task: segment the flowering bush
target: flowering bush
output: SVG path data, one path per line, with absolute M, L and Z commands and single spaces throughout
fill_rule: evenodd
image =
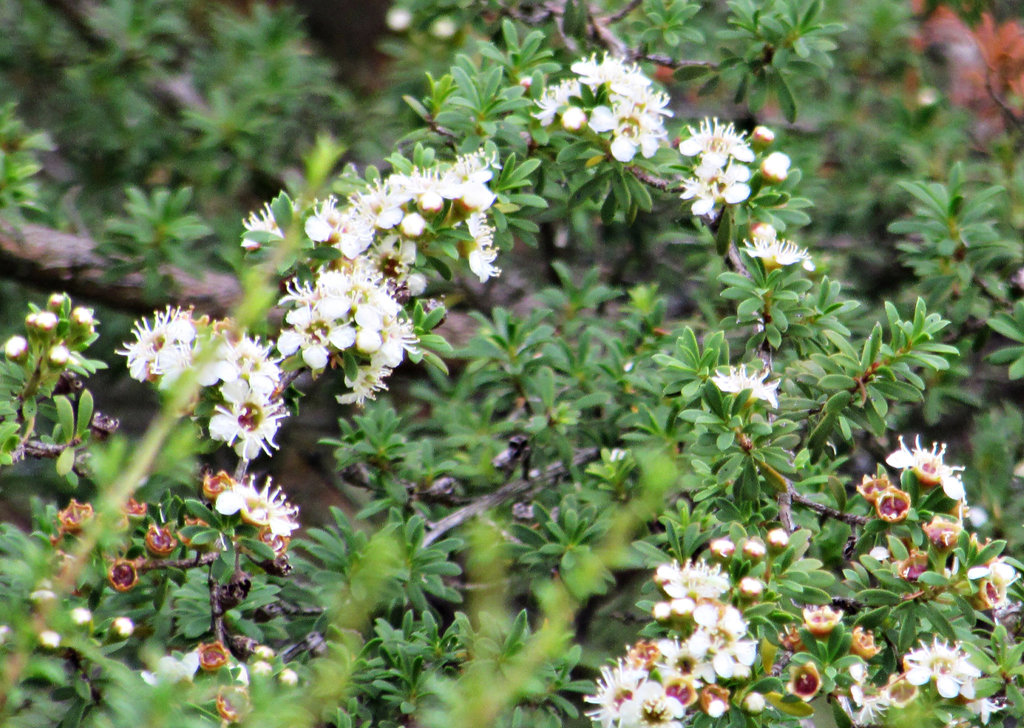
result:
M 173 0 L 117 0 L 101 7 L 22 3 L 0 8 L 0 58 L 0 252 L 5 263 L 4 355 L 0 365 L 0 446 L 5 520 L 0 526 L 0 721 L 6 726 L 598 726 L 605 728 L 800 725 L 1016 725 L 1024 715 L 1024 644 L 1021 640 L 1024 427 L 1015 380 L 1024 376 L 1022 86 L 1024 35 L 1010 10 L 871 0 L 843 9 L 808 0 L 528 2 L 399 0 L 386 9 L 387 83 L 376 92 L 339 86 L 290 7 L 254 4 L 244 13 Z

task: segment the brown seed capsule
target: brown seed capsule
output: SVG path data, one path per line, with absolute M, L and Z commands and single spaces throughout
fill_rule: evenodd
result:
M 226 471 L 221 471 L 216 474 L 206 473 L 203 477 L 202 491 L 205 498 L 212 502 L 216 501 L 218 496 L 223 492 L 233 489 L 237 483 Z
M 291 538 L 273 533 L 269 528 L 264 528 L 259 533 L 258 537 L 260 541 L 269 546 L 274 551 L 275 555 L 279 557 L 285 554 L 288 548 Z
M 785 649 L 791 652 L 799 652 L 804 650 L 805 646 L 795 628 L 789 624 L 784 632 L 779 635 L 780 645 Z
M 891 486 L 878 494 L 874 503 L 876 512 L 879 518 L 890 523 L 896 523 L 905 520 L 911 507 L 911 499 L 908 493 L 897 488 Z
M 805 701 L 809 701 L 820 691 L 821 681 L 819 671 L 814 663 L 808 662 L 793 668 L 791 672 L 791 678 L 787 685 L 787 691 Z
M 880 494 L 893 485 L 887 476 L 873 477 L 865 474 L 862 479 L 861 483 L 857 486 L 857 490 L 865 499 L 874 504 Z
M 856 626 L 853 631 L 850 649 L 851 653 L 856 655 L 865 660 L 869 660 L 880 652 L 881 648 L 876 645 L 873 632 L 860 626 Z
M 87 521 L 91 520 L 94 514 L 93 507 L 88 503 L 79 503 L 76 499 L 72 499 L 67 507 L 58 512 L 58 521 L 62 530 L 66 533 L 76 534 L 80 532 Z
M 821 606 L 813 608 L 803 608 L 804 627 L 816 637 L 821 638 L 830 634 L 841 621 L 842 617 L 842 612 L 833 609 L 829 606 Z
M 650 641 L 639 641 L 630 648 L 627 654 L 626 661 L 631 667 L 642 668 L 648 670 L 652 669 L 657 659 L 661 656 L 661 652 L 655 643 Z
M 206 671 L 215 671 L 223 667 L 229 663 L 230 656 L 224 644 L 220 640 L 210 643 L 201 643 L 197 648 L 201 668 Z
M 671 673 L 668 678 L 663 682 L 666 695 L 677 699 L 684 707 L 688 707 L 696 702 L 698 698 L 698 694 L 693 676 L 688 674 L 675 673 Z
M 907 559 L 897 563 L 897 572 L 900 577 L 908 581 L 916 581 L 924 573 L 928 570 L 928 559 L 926 553 L 913 548 Z
M 963 528 L 960 523 L 948 520 L 936 515 L 930 522 L 921 527 L 931 543 L 938 551 L 948 552 L 956 545 Z
M 146 548 L 153 555 L 159 557 L 164 557 L 172 553 L 178 546 L 178 541 L 167 527 L 158 527 L 156 524 L 150 523 L 145 539 Z
M 909 682 L 902 676 L 894 676 L 894 680 L 886 686 L 886 694 L 892 704 L 900 708 L 905 707 L 917 697 L 918 692 L 918 688 Z
M 216 705 L 218 713 L 223 720 L 229 723 L 238 722 L 248 711 L 248 698 L 244 688 L 237 686 L 221 687 L 216 698 Z
M 123 558 L 115 560 L 108 570 L 107 578 L 109 582 L 114 589 L 120 592 L 125 592 L 130 590 L 135 587 L 138 582 L 138 574 L 134 562 Z
M 140 519 L 146 516 L 148 509 L 148 505 L 145 503 L 141 503 L 132 497 L 125 503 L 122 509 L 124 515 L 131 519 Z

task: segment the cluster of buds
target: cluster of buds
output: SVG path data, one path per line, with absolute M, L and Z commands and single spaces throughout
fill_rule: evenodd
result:
M 96 322 L 91 309 L 72 305 L 70 297 L 62 293 L 55 293 L 49 298 L 45 309 L 40 310 L 35 307 L 25 318 L 25 335 L 16 335 L 9 338 L 5 344 L 4 351 L 6 358 L 11 362 L 22 365 L 28 373 L 34 373 L 33 388 L 46 388 L 53 385 L 67 368 L 81 367 L 84 361 L 80 354 L 98 337 L 95 331 Z
M 597 706 L 587 714 L 603 726 L 649 726 L 653 717 L 659 716 L 665 725 L 679 725 L 686 715 L 698 712 L 719 719 L 735 705 L 752 713 L 765 709 L 763 696 L 743 691 L 744 683 L 752 676 L 757 654 L 757 643 L 748 633 L 747 623 L 740 608 L 729 602 L 730 595 L 741 596 L 719 565 L 697 560 L 681 565 L 675 562 L 659 566 L 654 578 L 668 600 L 655 604 L 654 617 L 671 629 L 672 638 L 637 643 L 614 668 L 605 668 L 595 694 L 585 699 Z M 736 551 L 735 545 L 721 538 L 710 549 L 729 559 Z M 750 540 L 741 548 L 745 553 L 749 545 L 752 557 L 763 557 L 767 550 L 762 542 Z M 745 588 L 751 595 L 760 594 L 760 580 L 751 578 Z
M 605 54 L 601 61 L 595 56 L 575 62 L 570 68 L 577 77 L 546 88 L 537 103 L 539 109 L 533 115 L 543 126 L 549 126 L 558 118 L 564 130 L 575 133 L 587 130 L 599 136 L 614 159 L 623 163 L 632 162 L 638 151 L 646 158 L 651 158 L 668 139 L 662 118 L 672 116 L 667 94 L 652 89 L 652 81 L 636 66 Z M 604 101 L 595 105 L 586 103 L 583 98 Z

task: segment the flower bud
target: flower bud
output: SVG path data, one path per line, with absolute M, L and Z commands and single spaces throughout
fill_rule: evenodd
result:
M 759 539 L 748 539 L 743 545 L 742 550 L 744 555 L 749 559 L 754 561 L 758 561 L 763 558 L 767 552 L 765 545 Z
M 759 579 L 747 576 L 740 580 L 738 587 L 741 595 L 747 599 L 757 599 L 762 595 L 764 588 L 763 584 Z
M 413 212 L 405 215 L 400 224 L 400 229 L 402 233 L 408 237 L 416 238 L 422 235 L 426 227 L 426 221 L 419 213 Z
M 697 604 L 692 598 L 684 597 L 685 598 L 673 599 L 670 603 L 671 610 L 673 616 L 679 618 L 688 618 L 692 616 Z
M 766 538 L 768 548 L 774 553 L 778 553 L 785 549 L 789 543 L 789 534 L 784 528 L 775 528 L 768 532 Z
M 286 668 L 278 674 L 278 680 L 283 684 L 287 686 L 295 686 L 298 682 L 298 676 L 296 672 L 290 668 Z
M 428 213 L 436 213 L 442 210 L 444 206 L 444 199 L 440 194 L 433 190 L 427 190 L 418 196 L 417 203 L 421 210 Z
M 857 625 L 852 632 L 852 639 L 850 649 L 851 653 L 856 655 L 865 660 L 869 660 L 880 652 L 881 648 L 876 645 L 873 632 Z
M 889 523 L 898 523 L 906 519 L 911 506 L 911 499 L 908 493 L 893 486 L 890 487 L 878 494 L 874 503 L 876 512 L 879 518 Z
M 57 313 L 61 310 L 67 300 L 67 296 L 61 293 L 54 293 L 49 298 L 47 302 L 47 309 L 52 312 Z
M 171 554 L 178 546 L 178 541 L 167 527 L 159 527 L 154 523 L 150 523 L 145 539 L 145 544 L 148 551 L 154 556 L 161 557 L 165 557 Z
M 50 332 L 55 329 L 59 321 L 58 317 L 52 311 L 43 311 L 31 314 L 26 319 L 26 325 L 30 328 L 40 332 Z
M 90 610 L 84 607 L 77 607 L 71 610 L 70 615 L 71 620 L 75 625 L 82 626 L 86 625 L 91 621 L 92 617 Z
M 437 19 L 430 27 L 430 34 L 440 40 L 446 40 L 451 38 L 458 32 L 458 25 L 449 17 L 445 16 Z
M 249 665 L 249 672 L 254 675 L 264 676 L 268 676 L 272 673 L 273 669 L 272 665 L 268 662 L 264 660 L 257 660 Z
M 118 616 L 113 621 L 111 625 L 111 631 L 113 635 L 120 639 L 125 639 L 131 636 L 134 631 L 134 625 L 131 619 L 125 616 Z
M 385 18 L 385 22 L 387 26 L 392 32 L 399 33 L 407 31 L 411 26 L 413 18 L 412 13 L 407 9 L 399 7 L 392 7 L 387 12 Z
M 114 589 L 120 592 L 125 592 L 130 590 L 136 586 L 138 582 L 138 573 L 134 562 L 122 558 L 114 561 L 108 571 L 108 581 Z
M 735 544 L 729 538 L 719 538 L 711 541 L 708 547 L 712 557 L 718 561 L 725 561 L 729 559 L 735 554 L 736 548 Z
M 652 617 L 656 620 L 661 622 L 669 620 L 673 616 L 670 602 L 657 602 L 652 609 Z
M 71 321 L 74 325 L 82 328 L 91 330 L 96 324 L 96 320 L 92 315 L 92 309 L 76 306 L 72 309 L 71 316 Z
M 762 162 L 760 166 L 760 170 L 766 181 L 771 184 L 779 184 L 787 179 L 791 161 L 788 156 L 780 152 L 774 152 L 766 157 Z
M 816 637 L 821 638 L 830 634 L 837 625 L 841 622 L 842 616 L 842 612 L 835 610 L 828 606 L 821 606 L 813 608 L 804 608 L 802 613 L 804 621 L 804 627 Z
M 253 648 L 253 654 L 258 658 L 264 660 L 270 660 L 274 658 L 275 652 L 272 648 L 267 645 L 260 644 Z
M 878 561 L 883 562 L 891 558 L 891 554 L 887 548 L 883 546 L 875 546 L 869 551 L 868 555 L 872 558 Z
M 775 133 L 767 127 L 758 124 L 752 131 L 750 135 L 750 142 L 755 151 L 761 151 L 771 145 L 775 139 Z
M 474 184 L 467 187 L 458 201 L 461 206 L 466 210 L 470 212 L 478 212 L 483 211 L 491 207 L 497 197 L 483 184 Z
M 743 708 L 748 712 L 754 714 L 759 714 L 764 711 L 766 704 L 763 694 L 756 692 L 751 692 L 743 699 Z
M 817 694 L 821 687 L 821 678 L 815 663 L 809 662 L 791 669 L 791 678 L 787 685 L 787 691 L 805 701 L 809 701 Z
M 220 640 L 210 643 L 202 643 L 197 647 L 197 651 L 199 658 L 199 666 L 205 671 L 216 671 L 228 664 L 230 656 L 224 644 Z
M 525 89 L 529 89 L 533 86 L 533 81 L 532 77 L 528 76 L 521 77 L 517 84 Z
M 582 129 L 587 124 L 587 116 L 585 112 L 578 107 L 573 106 L 568 108 L 561 116 L 561 125 L 566 131 L 576 132 Z
M 64 344 L 59 344 L 50 348 L 47 357 L 47 361 L 50 366 L 57 368 L 62 368 L 67 365 L 70 358 L 70 351 Z
M 45 630 L 39 633 L 38 638 L 40 646 L 47 649 L 56 649 L 61 644 L 61 635 L 53 630 Z
M 29 348 L 27 340 L 21 336 L 13 336 L 5 343 L 5 354 L 6 358 L 14 362 L 20 363 L 26 360 Z

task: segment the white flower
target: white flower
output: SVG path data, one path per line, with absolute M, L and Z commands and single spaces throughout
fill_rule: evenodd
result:
M 967 707 L 979 716 L 983 725 L 987 725 L 993 713 L 1005 708 L 1005 700 L 998 698 L 984 698 L 968 703 Z
M 680 567 L 676 562 L 660 565 L 656 570 L 654 579 L 666 594 L 674 599 L 691 598 L 695 600 L 710 600 L 718 598 L 730 589 L 730 582 L 727 576 L 723 575 L 718 565 L 709 565 L 703 561 L 688 561 Z
M 946 465 L 943 461 L 946 445 L 941 446 L 934 442 L 931 450 L 924 450 L 921 446 L 919 437 L 915 439 L 914 449 L 910 450 L 899 436 L 900 449 L 890 454 L 885 461 L 889 466 L 903 470 L 911 469 L 922 485 L 931 486 L 940 484 L 947 496 L 954 500 L 964 500 L 965 490 L 959 474 L 965 467 Z
M 342 210 L 337 209 L 337 200 L 330 196 L 305 222 L 305 234 L 314 242 L 332 245 L 339 249 L 346 258 L 353 259 L 369 247 L 373 240 L 373 229 L 365 218 L 357 215 L 349 207 Z
M 733 393 L 749 390 L 754 398 L 768 402 L 774 408 L 778 408 L 777 391 L 780 381 L 769 383 L 765 381 L 771 372 L 765 370 L 759 375 L 747 372 L 745 364 L 738 367 L 730 367 L 727 373 L 714 375 L 711 380 L 722 392 Z
M 244 334 L 239 340 L 227 344 L 225 352 L 225 363 L 230 374 L 223 377 L 225 382 L 240 378 L 248 382 L 252 389 L 270 395 L 278 387 L 281 372 L 277 362 L 270 356 L 271 346 L 263 346 L 258 338 L 254 339 Z
M 231 488 L 220 493 L 215 503 L 215 508 L 220 514 L 229 515 L 239 513 L 245 522 L 258 527 L 268 529 L 276 536 L 289 537 L 293 531 L 300 526 L 297 520 L 298 508 L 289 503 L 280 488 L 272 488 L 272 480 L 268 477 L 262 490 L 257 490 L 251 479 L 241 483 L 237 483 Z
M 694 171 L 694 176 L 683 180 L 684 191 L 680 197 L 685 200 L 693 199 L 692 214 L 700 216 L 711 214 L 719 204 L 737 204 L 747 199 L 750 194 L 750 188 L 746 183 L 750 177 L 750 169 L 740 164 L 731 162 L 723 168 L 710 163 L 702 162 Z
M 250 460 L 254 458 L 262 451 L 270 453 L 270 447 L 277 448 L 273 440 L 282 419 L 287 415 L 282 406 L 269 398 L 268 394 L 255 389 L 245 380 L 239 379 L 225 384 L 220 388 L 225 404 L 218 405 L 210 421 L 209 430 L 212 438 L 233 446 L 240 457 Z
M 743 134 L 736 131 L 732 123 L 722 126 L 716 118 L 702 120 L 699 130 L 695 131 L 692 127 L 687 127 L 692 136 L 680 143 L 679 150 L 685 156 L 700 156 L 701 163 L 712 167 L 723 168 L 727 165 L 730 157 L 740 162 L 750 163 L 754 161 L 754 153 L 745 140 Z
M 265 203 L 260 213 L 252 212 L 247 219 L 243 221 L 243 226 L 247 232 L 265 232 L 282 239 L 284 236 L 274 216 L 269 204 Z M 262 242 L 250 238 L 243 234 L 241 246 L 245 249 L 251 251 L 256 250 L 262 247 Z
M 405 213 L 402 206 L 411 200 L 411 195 L 399 185 L 391 181 L 397 177 L 394 175 L 385 183 L 378 182 L 370 189 L 359 193 L 350 197 L 350 205 L 357 219 L 371 228 L 385 230 L 392 229 L 400 223 Z
M 136 321 L 133 331 L 135 342 L 125 342 L 124 347 L 116 352 L 127 357 L 130 376 L 140 381 L 157 381 L 163 378 L 173 379 L 191 365 L 193 357 L 193 343 L 198 335 L 190 314 L 179 309 L 167 307 L 164 311 L 155 313 L 152 327 L 147 319 Z
M 563 114 L 563 126 L 570 127 L 566 125 L 564 117 L 572 107 L 568 106 L 571 98 L 580 96 L 581 92 L 580 84 L 577 78 L 563 81 L 555 86 L 548 86 L 536 103 L 540 110 L 532 114 L 542 125 L 547 126 L 553 123 L 558 114 Z
M 937 692 L 946 699 L 951 699 L 960 695 L 969 699 L 974 698 L 974 679 L 981 676 L 980 670 L 971 663 L 964 652 L 957 646 L 951 646 L 936 638 L 931 646 L 923 646 L 904 656 L 903 661 L 907 681 L 916 686 L 925 685 L 934 679 Z
M 467 230 L 472 237 L 472 241 L 468 245 L 468 253 L 467 257 L 470 268 L 478 277 L 481 283 L 485 282 L 490 278 L 499 275 L 502 271 L 492 264 L 497 256 L 497 251 L 493 246 L 493 240 L 494 228 L 487 223 L 485 215 L 477 213 L 470 216 L 466 222 Z
M 603 667 L 595 695 L 584 697 L 585 702 L 596 704 L 597 708 L 586 712 L 587 716 L 604 728 L 611 728 L 619 725 L 622 718 L 622 707 L 627 701 L 632 699 L 638 690 L 647 681 L 647 672 L 641 669 L 630 667 L 620 659 L 614 667 Z
M 762 259 L 766 270 L 770 271 L 785 266 L 801 263 L 803 268 L 808 271 L 813 271 L 815 266 L 808 252 L 789 241 L 777 237 L 776 230 L 771 225 L 761 224 L 752 229 L 753 236 L 751 240 L 747 241 L 743 250 L 748 256 Z
M 337 401 L 342 404 L 353 404 L 362 405 L 368 399 L 374 399 L 377 391 L 387 389 L 385 381 L 391 372 L 390 368 L 380 366 L 372 362 L 368 365 L 360 367 L 355 378 L 351 380 L 346 374 L 344 382 L 352 391 L 337 397 Z
M 667 694 L 663 685 L 653 680 L 648 680 L 639 686 L 634 693 L 632 698 L 625 701 L 621 708 L 621 724 L 633 726 L 637 728 L 681 728 L 685 708 L 679 700 Z
M 142 679 L 149 684 L 154 686 L 161 683 L 168 683 L 191 682 L 200 665 L 200 659 L 197 651 L 193 651 L 179 657 L 168 655 L 163 656 L 158 660 L 153 672 L 145 671 L 140 672 Z

